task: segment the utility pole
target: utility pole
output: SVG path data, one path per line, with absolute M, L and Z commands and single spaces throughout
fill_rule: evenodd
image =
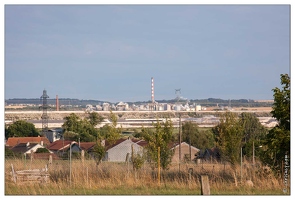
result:
M 255 151 L 254 140 L 253 142 L 253 148 L 252 146 L 253 150 L 252 149 L 253 152 L 253 167 L 255 164 Z
M 243 162 L 242 155 L 242 146 L 241 148 L 241 168 L 240 166 L 241 170 L 240 168 L 241 178 L 241 183 L 242 181 L 242 160 Z
M 181 115 L 179 112 L 179 173 L 180 171 L 181 157 L 181 145 L 182 137 L 182 133 L 181 128 L 182 130 L 181 123 Z
M 70 173 L 69 177 L 70 185 L 71 187 L 71 183 L 72 169 L 72 158 L 71 160 L 72 152 L 72 141 L 70 144 L 70 153 L 69 157 L 70 165 Z
M 43 105 L 41 107 L 43 111 L 43 113 L 41 117 L 42 119 L 42 132 L 43 136 L 46 136 L 48 129 L 48 118 L 47 111 L 48 107 L 47 102 L 47 98 L 49 98 L 48 94 L 47 96 L 47 92 L 44 88 L 43 93 L 44 94 L 40 97 L 43 101 Z

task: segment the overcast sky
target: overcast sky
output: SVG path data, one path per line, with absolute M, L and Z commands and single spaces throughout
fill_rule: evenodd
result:
M 181 96 L 190 99 L 218 98 L 225 99 L 273 99 L 272 89 L 280 86 L 280 74 L 286 73 L 290 74 L 290 6 L 286 5 L 150 5 L 35 5 L 5 5 L 5 86 L 5 99 L 16 98 L 40 98 L 45 88 L 49 97 L 88 99 L 116 102 L 123 101 L 147 101 L 151 99 L 151 77 L 154 77 L 155 93 L 155 100 L 172 99 L 176 97 L 175 90 L 181 88 Z

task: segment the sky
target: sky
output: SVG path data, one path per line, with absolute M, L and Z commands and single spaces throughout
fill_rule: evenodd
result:
M 88 99 L 115 102 L 124 102 L 147 101 L 151 100 L 151 78 L 154 77 L 154 86 L 155 100 L 168 100 L 176 98 L 175 89 L 181 89 L 181 97 L 189 99 L 205 99 L 210 98 L 233 99 L 273 99 L 273 89 L 280 86 L 280 74 L 290 74 L 290 49 L 291 45 L 290 36 L 290 5 L 268 5 L 242 4 L 223 5 L 211 4 L 207 5 L 185 4 L 159 5 L 155 4 L 135 5 L 108 4 L 94 5 L 56 5 L 52 4 L 44 5 L 13 5 L 4 5 L 4 99 L 21 98 L 40 98 L 45 88 L 49 97 Z

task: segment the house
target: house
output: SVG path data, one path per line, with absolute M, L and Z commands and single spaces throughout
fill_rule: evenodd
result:
M 125 162 L 128 157 L 131 158 L 132 150 L 133 148 L 133 152 L 136 154 L 143 154 L 143 147 L 147 144 L 146 142 L 141 140 L 133 139 L 127 138 L 129 139 L 120 138 L 122 139 L 117 140 L 114 145 L 109 146 L 108 147 L 106 143 L 107 150 L 106 152 L 105 159 L 103 160 L 114 162 Z
M 50 145 L 50 141 L 45 137 L 9 137 L 5 144 L 6 146 L 11 148 L 17 145 L 17 144 L 26 143 L 24 144 L 29 143 L 37 143 L 45 147 L 48 147 L 46 146 Z
M 54 129 L 49 129 L 45 134 L 48 139 L 51 143 L 56 141 L 57 140 L 58 140 L 62 138 L 63 129 L 61 128 L 56 128 Z
M 27 142 L 29 143 L 22 143 L 18 144 L 11 148 L 11 149 L 14 153 L 18 153 L 26 155 L 33 153 L 34 153 L 38 150 L 36 149 L 42 148 L 46 148 L 42 145 L 37 143 L 33 143 Z M 50 153 L 54 153 L 53 152 L 49 150 Z
M 81 148 L 80 148 L 78 143 L 74 141 L 60 140 L 58 140 L 50 144 L 47 148 L 51 151 L 58 155 L 59 156 L 63 156 L 65 152 L 66 153 L 71 149 L 72 152 L 81 152 Z
M 191 146 L 185 142 L 182 142 L 181 145 L 181 155 L 182 161 L 191 161 L 194 159 L 196 152 L 197 154 L 200 150 L 197 148 L 193 146 Z M 179 144 L 175 144 L 171 149 L 172 150 L 174 150 L 174 154 L 172 158 L 172 163 L 180 162 L 179 161 Z

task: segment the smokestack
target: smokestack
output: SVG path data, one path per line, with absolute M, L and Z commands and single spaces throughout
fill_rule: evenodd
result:
M 56 111 L 59 111 L 59 106 L 58 95 L 56 95 Z
M 154 97 L 154 80 L 152 76 L 151 81 L 151 100 L 153 104 L 155 102 Z

